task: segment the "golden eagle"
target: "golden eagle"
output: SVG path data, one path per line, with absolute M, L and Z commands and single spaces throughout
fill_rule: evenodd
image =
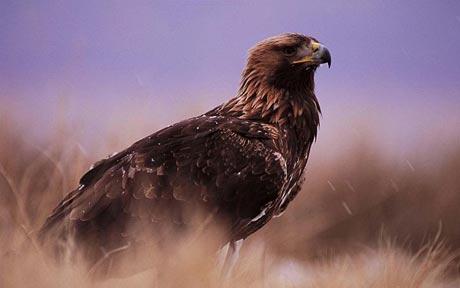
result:
M 331 57 L 328 49 L 313 38 L 290 32 L 263 40 L 250 49 L 248 59 L 236 97 L 200 116 L 185 120 L 163 129 L 135 143 L 127 149 L 98 162 L 81 178 L 79 187 L 67 195 L 52 212 L 39 232 L 41 239 L 49 239 L 53 235 L 63 240 L 71 234 L 77 246 L 84 249 L 93 261 L 112 249 L 138 241 L 136 233 L 130 233 L 128 227 L 138 224 L 155 232 L 155 237 L 162 237 L 165 231 L 185 230 L 192 210 L 199 209 L 208 213 L 214 221 L 225 227 L 227 237 L 226 241 L 234 251 L 236 242 L 247 237 L 262 227 L 273 217 L 282 213 L 301 188 L 302 175 L 308 159 L 310 148 L 316 137 L 319 123 L 320 107 L 314 92 L 314 73 L 321 63 L 331 64 Z

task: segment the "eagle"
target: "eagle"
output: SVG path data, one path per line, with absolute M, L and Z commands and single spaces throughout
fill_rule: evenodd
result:
M 57 243 L 61 240 L 72 238 L 75 244 L 91 262 L 95 263 L 109 251 L 141 242 L 139 230 L 129 230 L 136 225 L 142 231 L 151 231 L 151 237 L 168 241 L 166 234 L 187 229 L 193 211 L 203 211 L 202 224 L 218 223 L 226 233 L 222 245 L 228 247 L 227 258 L 231 259 L 242 240 L 258 230 L 274 217 L 280 215 L 299 192 L 311 146 L 316 139 L 321 113 L 320 106 L 314 91 L 314 77 L 316 69 L 323 63 L 331 64 L 331 55 L 327 48 L 315 38 L 295 33 L 286 33 L 263 40 L 250 49 L 237 94 L 234 98 L 202 115 L 182 121 L 158 131 L 136 142 L 126 149 L 94 164 L 91 169 L 82 176 L 78 188 L 65 196 L 48 217 L 39 232 L 40 241 Z

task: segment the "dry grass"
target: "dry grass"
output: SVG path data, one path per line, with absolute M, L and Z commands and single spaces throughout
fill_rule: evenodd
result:
M 404 160 L 391 160 L 365 146 L 356 146 L 356 151 L 346 153 L 335 161 L 323 162 L 320 155 L 313 155 L 304 191 L 283 216 L 276 219 L 246 242 L 237 268 L 229 283 L 222 284 L 215 256 L 208 255 L 205 248 L 209 243 L 183 243 L 171 251 L 148 251 L 144 253 L 162 265 L 130 277 L 93 282 L 82 265 L 73 263 L 56 267 L 34 241 L 34 232 L 43 222 L 48 212 L 66 193 L 76 186 L 79 177 L 95 159 L 98 151 L 84 151 L 72 135 L 61 129 L 44 145 L 36 147 L 3 115 L 0 124 L 0 287 L 216 287 L 220 286 L 247 287 L 459 287 L 458 262 L 455 252 L 460 246 L 460 180 L 457 175 L 460 170 L 460 146 L 454 146 L 443 154 L 424 155 L 417 163 Z M 111 151 L 120 144 L 112 141 L 99 147 L 103 151 Z M 435 158 L 435 165 L 422 165 Z M 125 262 L 122 267 L 129 267 L 133 262 Z M 390 245 L 381 239 L 392 239 Z

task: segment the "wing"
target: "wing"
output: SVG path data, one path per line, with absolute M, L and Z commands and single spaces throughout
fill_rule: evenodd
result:
M 232 118 L 211 116 L 202 116 L 178 123 L 139 141 L 129 148 L 109 158 L 99 162 L 81 178 L 79 189 L 68 194 L 54 210 L 47 220 L 41 231 L 47 231 L 65 222 L 70 222 L 75 225 L 96 227 L 98 231 L 115 226 L 123 230 L 122 223 L 136 221 L 141 219 L 156 223 L 181 225 L 187 222 L 189 215 L 183 212 L 187 206 L 194 210 L 196 204 L 229 219 L 233 237 L 242 239 L 262 226 L 265 222 L 260 215 L 269 215 L 267 208 L 276 200 L 286 179 L 286 165 L 284 159 L 279 152 L 277 129 L 269 125 Z M 118 235 L 126 231 L 117 231 Z

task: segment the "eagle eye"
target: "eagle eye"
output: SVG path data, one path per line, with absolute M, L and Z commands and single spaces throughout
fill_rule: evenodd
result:
M 287 56 L 291 56 L 296 52 L 296 48 L 292 46 L 288 46 L 286 47 L 285 47 L 282 49 L 283 53 Z

